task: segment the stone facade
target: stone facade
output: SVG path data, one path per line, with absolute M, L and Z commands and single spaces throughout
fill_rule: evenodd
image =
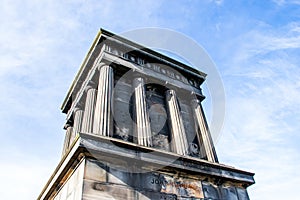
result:
M 62 105 L 62 110 L 67 116 L 65 125 L 66 133 L 62 159 L 49 181 L 38 198 L 59 200 L 72 199 L 197 199 L 230 199 L 245 200 L 249 199 L 246 188 L 254 183 L 253 173 L 240 170 L 219 163 L 202 107 L 201 101 L 205 98 L 201 90 L 201 85 L 205 80 L 205 74 L 177 61 L 106 31 L 101 29 L 81 67 Z

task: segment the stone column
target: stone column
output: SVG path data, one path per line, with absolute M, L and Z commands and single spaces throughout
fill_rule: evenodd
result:
M 74 113 L 73 112 L 74 118 L 73 129 L 70 139 L 70 141 L 69 146 L 72 143 L 75 138 L 77 134 L 77 133 L 81 132 L 81 128 L 83 116 L 83 110 L 79 108 L 75 108 Z
M 169 123 L 171 131 L 172 137 L 172 148 L 174 152 L 181 155 L 185 155 L 188 154 L 188 144 L 181 115 L 180 112 L 179 106 L 175 91 L 173 90 L 167 90 L 166 93 L 167 106 L 169 114 Z
M 95 110 L 97 90 L 90 85 L 89 84 L 85 90 L 87 94 L 86 95 L 85 106 L 81 131 L 85 133 L 92 133 L 93 131 L 94 110 Z
M 99 72 L 99 80 L 98 87 L 97 98 L 94 117 L 93 132 L 94 133 L 99 135 L 112 137 L 112 104 L 113 76 L 113 69 L 108 65 L 101 63 L 98 68 Z
M 140 77 L 136 77 L 133 81 L 134 95 L 134 101 L 133 105 L 134 107 L 134 111 L 133 115 L 135 124 L 134 125 L 135 139 L 134 139 L 137 144 L 145 146 L 152 146 L 152 139 L 148 110 L 147 112 L 146 98 L 144 82 L 144 79 Z
M 70 124 L 66 124 L 65 129 L 66 127 L 66 133 L 64 143 L 62 154 L 63 157 L 68 150 L 69 150 L 70 146 L 70 141 L 73 128 L 72 128 Z
M 205 153 L 207 157 L 208 161 L 214 162 L 218 162 L 217 161 L 216 155 L 214 150 L 212 141 L 206 122 L 204 116 L 202 107 L 200 102 L 198 101 L 200 100 L 193 100 L 192 103 L 192 108 L 195 120 L 197 125 L 199 129 L 197 132 L 197 134 L 200 142 L 202 140 L 199 138 L 202 138 L 203 144 L 199 144 L 200 146 L 203 145 L 204 147 Z

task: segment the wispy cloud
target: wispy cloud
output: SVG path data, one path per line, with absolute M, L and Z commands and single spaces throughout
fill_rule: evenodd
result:
M 300 3 L 300 1 L 298 0 L 274 0 L 272 1 L 278 5 L 282 6 L 286 4 L 294 4 L 299 5 Z
M 299 60 L 300 36 L 297 23 L 291 23 L 279 29 L 270 27 L 263 29 L 252 30 L 240 36 L 232 41 L 234 44 L 238 44 L 236 48 L 232 50 L 232 55 L 227 61 L 225 65 L 230 67 L 224 70 L 224 79 L 227 95 L 227 117 L 222 138 L 218 146 L 224 157 L 225 163 L 232 163 L 237 166 L 256 172 L 256 185 L 250 187 L 250 194 L 253 199 L 270 199 L 295 198 L 297 189 L 296 187 L 300 182 L 298 178 L 300 174 L 297 169 L 300 167 L 299 154 L 299 147 L 296 141 L 299 141 L 300 137 L 298 133 L 300 126 L 298 122 L 300 118 L 300 75 Z M 289 189 L 290 193 L 278 192 L 283 188 Z M 285 177 L 289 177 L 288 183 Z M 269 194 L 276 192 L 273 196 Z

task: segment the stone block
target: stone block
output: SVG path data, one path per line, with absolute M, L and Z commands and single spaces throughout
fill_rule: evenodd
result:
M 135 180 L 134 185 L 134 187 L 139 189 L 142 190 L 150 190 L 156 192 L 160 192 L 162 187 L 163 181 L 163 175 L 158 174 L 160 173 L 155 173 L 150 172 L 146 173 L 139 173 L 133 174 L 133 178 Z
M 203 181 L 202 184 L 203 191 L 205 199 L 220 199 L 219 193 L 218 191 L 218 187 L 208 182 Z
M 83 200 L 132 200 L 136 200 L 134 190 L 129 187 L 125 186 L 118 185 L 112 184 L 105 184 L 98 182 L 87 180 L 85 180 L 84 183 L 83 196 Z
M 249 200 L 249 197 L 246 189 L 242 188 L 236 188 L 239 200 Z
M 106 178 L 107 174 L 106 169 L 106 165 L 96 160 L 86 160 L 86 165 L 84 178 L 90 180 L 98 181 L 102 182 L 106 182 L 107 181 Z
M 133 183 L 131 183 L 132 181 L 131 174 L 124 169 L 117 168 L 111 167 L 109 167 L 108 180 L 109 183 L 111 183 L 125 185 L 130 185 Z
M 237 195 L 237 191 L 236 191 L 235 187 L 224 187 L 220 186 L 221 199 L 232 200 L 239 200 Z
M 148 191 L 144 191 L 140 192 L 136 191 L 136 196 L 137 198 L 135 199 L 142 200 L 177 200 L 177 199 L 176 195 L 163 193 L 159 192 Z

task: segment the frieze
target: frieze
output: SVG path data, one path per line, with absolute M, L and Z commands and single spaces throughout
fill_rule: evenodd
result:
M 132 54 L 129 52 L 123 52 L 118 49 L 117 49 L 112 46 L 106 45 L 105 47 L 105 51 L 127 60 L 131 62 L 133 62 L 141 66 L 151 70 L 159 73 L 173 79 L 181 82 L 185 84 L 190 85 L 200 90 L 200 86 L 199 82 L 193 79 L 188 79 L 180 73 L 173 70 L 169 66 L 157 63 L 150 63 L 146 61 L 146 60 L 142 58 Z

